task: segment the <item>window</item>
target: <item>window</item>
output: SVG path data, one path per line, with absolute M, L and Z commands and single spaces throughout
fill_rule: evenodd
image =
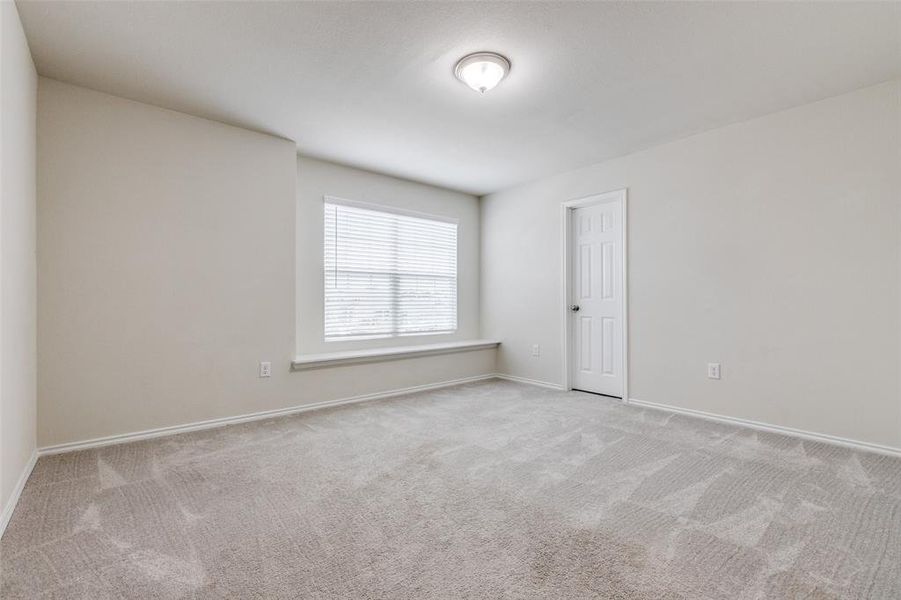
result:
M 412 216 L 328 201 L 324 205 L 324 336 L 326 341 L 428 334 L 451 333 L 457 329 L 457 222 Z

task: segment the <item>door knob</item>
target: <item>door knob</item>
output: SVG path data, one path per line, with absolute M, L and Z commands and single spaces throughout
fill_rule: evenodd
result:
M 570 310 L 574 312 L 578 312 L 580 310 L 580 306 L 578 305 L 571 305 L 570 308 Z

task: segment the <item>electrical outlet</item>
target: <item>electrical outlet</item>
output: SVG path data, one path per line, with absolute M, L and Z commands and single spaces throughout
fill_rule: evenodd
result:
M 531 355 L 534 357 L 539 357 L 540 355 L 540 345 L 538 344 L 533 344 L 532 346 Z
M 271 376 L 271 362 L 260 362 L 259 367 L 259 377 L 263 378 Z
M 720 363 L 707 363 L 707 377 L 711 379 L 717 379 L 717 380 L 721 378 L 721 367 Z

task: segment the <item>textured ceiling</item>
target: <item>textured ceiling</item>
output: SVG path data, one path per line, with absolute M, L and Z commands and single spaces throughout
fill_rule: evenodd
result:
M 125 97 L 294 139 L 301 153 L 479 194 L 627 153 L 707 129 L 761 115 L 901 76 L 901 4 L 832 3 L 416 3 L 19 2 L 17 6 L 40 74 Z M 451 71 L 458 57 L 475 50 L 497 50 L 512 59 L 511 75 L 483 98 L 455 80 Z

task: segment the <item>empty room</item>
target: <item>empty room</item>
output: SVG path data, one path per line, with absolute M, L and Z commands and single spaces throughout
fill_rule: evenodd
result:
M 901 2 L 452 2 L 78 1 L 0 0 L 0 393 L 0 599 L 320 599 L 901 600 Z

